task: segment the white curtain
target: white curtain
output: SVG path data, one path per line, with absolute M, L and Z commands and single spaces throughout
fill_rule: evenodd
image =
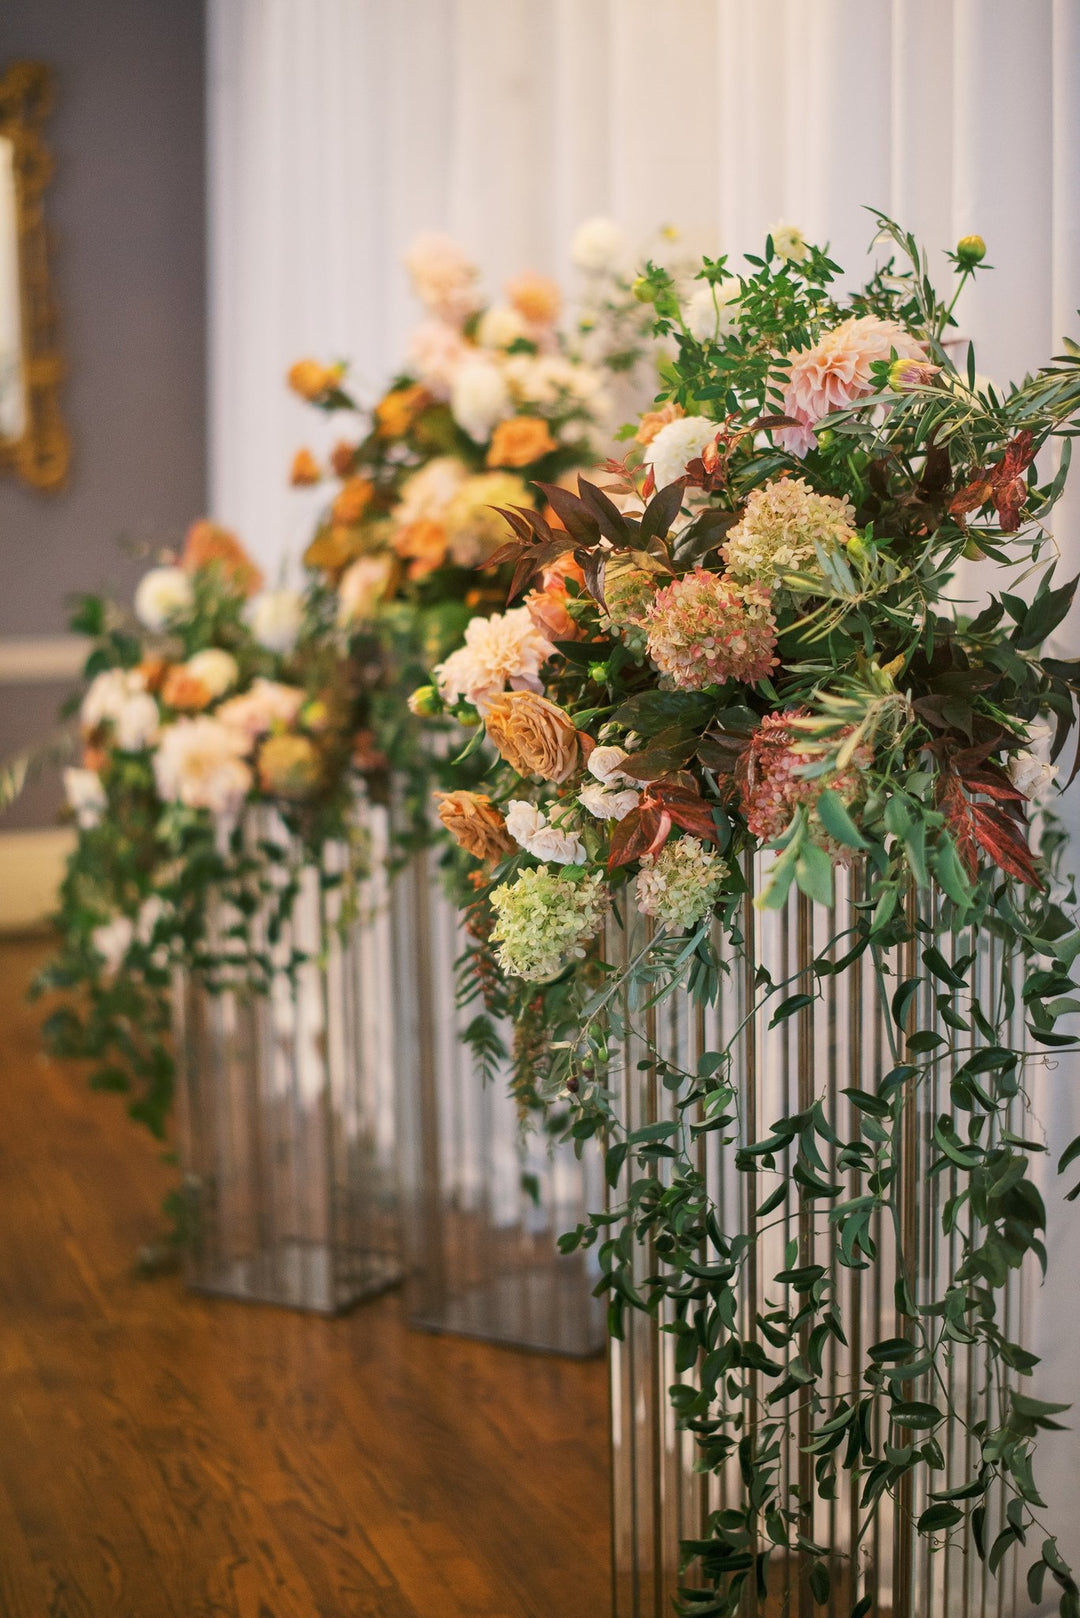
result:
M 1063 332 L 1080 337 L 1080 12 L 1079 0 L 210 0 L 211 348 L 211 486 L 213 515 L 235 526 L 271 567 L 305 541 L 318 497 L 285 492 L 286 466 L 300 442 L 321 443 L 313 412 L 286 394 L 282 375 L 295 357 L 350 358 L 359 386 L 371 390 L 395 370 L 415 311 L 399 262 L 409 239 L 423 227 L 449 230 L 480 260 L 491 288 L 522 267 L 567 275 L 567 245 L 575 224 L 596 212 L 614 215 L 633 241 L 669 220 L 705 249 L 753 251 L 776 220 L 795 222 L 858 274 L 872 229 L 862 203 L 888 210 L 938 250 L 977 230 L 995 267 L 964 294 L 961 331 L 977 340 L 979 371 L 1003 381 L 1059 352 Z M 1080 1212 L 1053 1218 L 1050 1247 L 1057 1308 L 1037 1303 L 1041 1391 L 1080 1401 L 1079 1313 L 1070 1254 L 1080 1245 Z M 1080 1440 L 1051 1439 L 1041 1468 L 1057 1525 L 1080 1557 L 1074 1500 Z M 1080 1127 L 1065 1059 L 1040 1105 L 1060 1141 Z M 1058 528 L 1066 563 L 1080 564 L 1080 527 L 1063 511 Z

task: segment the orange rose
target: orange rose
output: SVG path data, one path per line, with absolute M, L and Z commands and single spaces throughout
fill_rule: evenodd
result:
M 565 589 L 555 585 L 543 590 L 533 590 L 525 596 L 523 604 L 527 609 L 536 628 L 544 637 L 553 642 L 557 641 L 583 638 L 583 631 L 567 611 L 568 596 Z
M 263 586 L 263 575 L 234 534 L 208 519 L 201 519 L 192 525 L 186 536 L 180 563 L 185 572 L 193 572 L 214 564 L 229 584 L 243 596 L 252 596 Z
M 503 759 L 522 776 L 537 774 L 547 781 L 562 783 L 573 773 L 581 759 L 578 733 L 567 713 L 548 699 L 529 691 L 511 691 L 498 696 L 491 702 L 486 718 L 487 735 Z
M 290 473 L 290 484 L 295 487 L 315 485 L 321 480 L 321 472 L 317 462 L 309 449 L 303 447 L 297 451 L 292 462 Z
M 537 416 L 519 416 L 500 422 L 495 428 L 486 458 L 486 466 L 494 468 L 521 468 L 536 461 L 557 448 L 556 440 L 552 437 L 547 422 Z
M 665 426 L 684 416 L 685 412 L 682 407 L 673 402 L 668 402 L 660 410 L 645 412 L 641 417 L 635 437 L 636 442 L 643 446 L 650 444 Z
M 393 542 L 395 550 L 402 558 L 410 559 L 409 576 L 415 579 L 424 577 L 439 568 L 446 560 L 448 545 L 447 533 L 443 525 L 433 520 L 421 519 L 403 526 L 395 535 Z
M 329 459 L 330 465 L 335 475 L 342 479 L 346 478 L 352 473 L 354 460 L 358 446 L 341 439 L 331 451 Z
M 404 436 L 430 401 L 431 396 L 422 384 L 413 384 L 390 392 L 376 405 L 375 412 L 378 437 L 393 438 Z
M 341 525 L 350 526 L 357 524 L 363 516 L 374 494 L 374 485 L 367 479 L 357 476 L 352 476 L 347 479 L 335 498 L 331 509 L 334 522 Z
M 487 795 L 462 790 L 453 792 L 434 793 L 438 806 L 437 813 L 441 822 L 466 852 L 480 860 L 494 859 L 502 854 L 513 852 L 517 846 L 506 830 L 504 820 Z
M 150 657 L 142 660 L 138 666 L 146 690 L 155 693 L 159 690 L 169 667 L 165 659 L 158 657 Z
M 533 273 L 526 273 L 507 283 L 506 291 L 511 303 L 525 321 L 534 326 L 547 326 L 553 324 L 560 310 L 561 296 L 558 285 L 552 279 Z
M 340 364 L 326 366 L 311 358 L 305 358 L 295 363 L 287 372 L 288 386 L 301 397 L 310 402 L 317 402 L 340 384 L 345 368 Z
M 310 569 L 318 569 L 331 573 L 336 573 L 348 566 L 360 553 L 362 541 L 356 531 L 337 524 L 322 527 L 307 547 L 303 557 L 304 565 Z
M 166 672 L 161 689 L 161 699 L 164 704 L 174 709 L 189 712 L 203 711 L 213 698 L 211 692 L 205 683 L 182 665 L 174 665 Z

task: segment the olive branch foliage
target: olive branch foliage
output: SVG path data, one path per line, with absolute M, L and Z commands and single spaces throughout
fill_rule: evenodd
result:
M 863 1542 L 887 1498 L 910 1516 L 916 1477 L 928 1502 L 911 1527 L 934 1546 L 966 1530 L 991 1574 L 1011 1550 L 1025 1557 L 1031 1601 L 1056 1587 L 1062 1618 L 1080 1615 L 1078 1584 L 1043 1521 L 1033 1453 L 1064 1407 L 1019 1390 L 1038 1360 L 1003 1328 L 1002 1291 L 1021 1266 L 1043 1266 L 1045 1213 L 1032 1165 L 1048 1145 L 1015 1127 L 1033 1072 L 1076 1043 L 1061 1022 L 1080 1007 L 1072 971 L 1080 946 L 1058 824 L 1048 810 L 1033 848 L 1028 803 L 1007 772 L 1041 715 L 1053 720 L 1052 758 L 1059 759 L 1076 724 L 1080 661 L 1047 655 L 1043 645 L 1069 612 L 1077 582 L 1056 583 L 1050 515 L 1063 490 L 1080 407 L 1080 350 L 1075 346 L 1008 391 L 978 382 L 971 348 L 961 374 L 947 344 L 957 297 L 979 262 L 957 250 L 955 292 L 948 305 L 936 294 L 919 244 L 881 214 L 877 234 L 895 253 L 845 302 L 828 291 L 839 267 L 813 246 L 801 261 L 779 258 L 770 242 L 739 277 L 731 335 L 702 343 L 687 330 L 672 278 L 650 265 L 638 286 L 677 353 L 665 368 L 663 397 L 719 423 L 716 454 L 627 516 L 597 486 L 547 491 L 562 527 L 529 512 L 506 512 L 516 536 L 493 561 L 515 564 L 514 592 L 569 550 L 587 581 L 568 603 L 583 638 L 560 643 L 545 689 L 595 739 L 630 740 L 642 804 L 615 827 L 581 826 L 589 864 L 563 870 L 568 882 L 606 861 L 615 916 L 629 903 L 628 869 L 670 822 L 712 837 L 731 870 L 715 915 L 687 936 L 656 935 L 623 967 L 594 953 L 549 984 L 508 986 L 518 1017 L 544 1015 L 550 1039 L 540 1093 L 575 1105 L 569 1138 L 602 1140 L 612 1201 L 563 1239 L 564 1250 L 596 1246 L 616 1337 L 630 1308 L 651 1311 L 675 1339 L 677 1417 L 695 1436 L 706 1472 L 737 1462 L 742 1495 L 686 1546 L 681 1611 L 728 1618 L 765 1593 L 770 1557 L 795 1558 L 817 1604 L 838 1611 L 837 1548 L 813 1541 L 809 1501 L 785 1481 L 780 1453 L 796 1407 L 808 1413 L 814 1495 L 828 1501 L 849 1473 Z M 746 860 L 756 851 L 733 789 L 737 762 L 762 714 L 788 711 L 808 776 L 834 781 L 861 758 L 858 803 L 827 786 L 778 839 L 758 907 L 833 903 L 833 858 L 842 853 L 862 883 L 847 922 L 792 982 L 773 982 L 759 966 L 750 1018 L 777 1026 L 812 1009 L 829 978 L 865 961 L 880 989 L 889 1037 L 888 1068 L 865 1071 L 844 1102 L 855 1124 L 845 1131 L 823 1094 L 748 1136 L 736 1039 L 683 1072 L 648 1037 L 648 1014 L 676 993 L 706 1005 L 731 992 L 725 959 L 745 950 Z M 716 556 L 749 491 L 791 470 L 855 506 L 856 540 L 781 580 L 777 675 L 754 686 L 667 691 L 605 614 L 604 568 L 614 552 L 665 582 Z M 805 460 L 795 464 L 774 435 L 784 421 L 785 358 L 854 313 L 897 321 L 921 339 L 937 372 L 894 387 L 888 362 L 875 367 L 875 392 L 826 422 Z M 897 1333 L 865 1347 L 847 1386 L 832 1391 L 823 1370 L 829 1342 L 844 1342 L 847 1322 L 829 1270 L 791 1243 L 761 1311 L 747 1310 L 747 1277 L 767 1224 L 790 1210 L 831 1238 L 839 1268 L 873 1272 L 887 1253 L 895 1260 Z M 949 1099 L 932 1122 L 933 1176 L 949 1188 L 939 1218 L 959 1257 L 932 1297 L 914 1295 L 900 1203 L 905 1121 L 932 1091 Z M 757 1231 L 727 1228 L 699 1167 L 698 1142 L 712 1135 L 746 1183 Z M 629 1133 L 619 1116 L 619 1065 L 629 1047 L 663 1087 L 669 1112 Z M 976 612 L 948 598 L 952 579 L 965 558 L 1013 577 Z M 950 1400 L 949 1363 L 971 1344 L 986 1358 L 976 1421 Z M 944 1433 L 968 1430 L 975 1460 L 960 1485 L 944 1485 Z M 988 938 L 1012 964 L 988 999 L 974 991 L 978 951 Z M 523 863 L 519 854 L 497 863 L 470 899 L 473 914 Z M 503 766 L 485 784 L 497 804 L 521 792 L 521 778 Z M 643 493 L 634 450 L 608 487 Z M 734 268 L 706 259 L 701 278 L 730 290 Z M 875 1596 L 849 1581 L 851 1618 L 869 1613 Z M 709 494 L 672 533 L 689 486 Z M 1080 1137 L 1059 1153 L 1061 1172 L 1080 1156 Z

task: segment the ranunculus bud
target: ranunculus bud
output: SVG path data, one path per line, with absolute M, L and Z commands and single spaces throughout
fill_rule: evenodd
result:
M 655 300 L 650 281 L 645 277 L 637 277 L 631 286 L 632 294 L 637 301 L 647 305 Z
M 426 685 L 418 688 L 411 693 L 407 700 L 409 711 L 420 717 L 434 717 L 443 711 L 443 704 L 438 692 L 434 686 Z
M 987 250 L 985 240 L 979 234 L 971 234 L 963 237 L 957 242 L 956 253 L 957 260 L 961 268 L 966 269 L 972 268 L 984 259 Z
M 940 366 L 912 358 L 898 358 L 891 364 L 888 375 L 889 388 L 897 392 L 906 392 L 930 385 L 941 370 Z

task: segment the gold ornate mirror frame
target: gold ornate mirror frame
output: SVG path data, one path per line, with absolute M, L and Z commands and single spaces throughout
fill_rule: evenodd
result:
M 14 62 L 0 76 L 0 152 L 8 169 L 9 219 L 0 218 L 0 231 L 8 230 L 14 245 L 14 264 L 7 293 L 18 300 L 17 312 L 9 309 L 9 325 L 20 334 L 15 387 L 21 387 L 21 400 L 16 401 L 17 430 L 8 437 L 0 431 L 0 471 L 10 470 L 36 489 L 57 489 L 66 480 L 71 448 L 58 403 L 63 366 L 59 345 L 57 310 L 51 284 L 47 233 L 44 218 L 44 196 L 55 167 L 43 137 L 43 125 L 53 106 L 53 77 L 48 67 L 38 63 Z

